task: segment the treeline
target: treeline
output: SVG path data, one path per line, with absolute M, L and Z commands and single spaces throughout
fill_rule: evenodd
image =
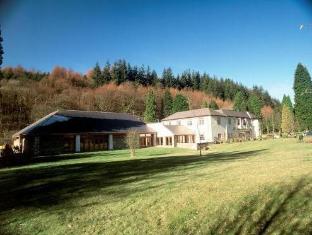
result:
M 25 69 L 20 66 L 13 68 L 7 67 L 0 70 L 1 124 L 0 138 L 7 138 L 13 132 L 57 109 L 72 109 L 131 113 L 146 119 L 159 120 L 177 111 L 205 107 L 214 108 L 232 108 L 234 103 L 235 110 L 249 110 L 260 117 L 262 107 L 268 107 L 275 109 L 280 106 L 278 101 L 270 97 L 270 95 L 260 87 L 254 87 L 250 89 L 229 79 L 220 79 L 188 70 L 175 76 L 170 68 L 165 69 L 160 77 L 151 67 L 133 66 L 122 59 L 112 64 L 106 63 L 102 69 L 98 64 L 85 75 L 66 68 L 56 67 L 49 73 L 43 73 L 39 71 Z M 152 102 L 155 107 L 155 114 L 150 118 L 146 118 L 146 112 L 147 96 L 151 90 L 154 97 Z M 239 95 L 243 103 L 239 103 Z M 279 125 L 276 125 L 277 131 Z
M 92 77 L 92 71 L 85 75 L 60 67 L 54 68 L 49 74 L 45 74 L 40 80 L 33 80 L 25 76 L 31 72 L 29 71 L 23 72 L 23 68 L 20 67 L 16 68 L 6 68 L 2 69 L 2 74 L 12 74 L 8 77 L 0 79 L 0 95 L 1 99 L 0 106 L 1 115 L 0 138 L 0 144 L 10 140 L 11 134 L 55 110 L 70 109 L 118 112 L 124 112 L 136 115 L 143 119 L 145 110 L 145 103 L 147 94 L 152 90 L 156 100 L 156 119 L 159 120 L 163 118 L 167 115 L 164 101 L 165 91 L 169 92 L 173 99 L 178 95 L 183 95 L 187 100 L 189 109 L 201 108 L 204 104 L 209 105 L 215 103 L 221 108 L 232 108 L 232 102 L 211 96 L 203 92 L 190 89 L 179 90 L 174 88 L 168 88 L 164 89 L 159 83 L 154 86 L 145 86 L 132 82 L 124 82 L 119 85 L 112 81 L 103 85 L 98 87 L 94 86 L 94 81 Z
M 107 63 L 102 67 L 97 63 L 93 69 L 89 71 L 86 75 L 82 75 L 85 79 L 90 78 L 88 83 L 84 82 L 76 85 L 92 87 L 99 87 L 105 84 L 112 82 L 119 85 L 125 82 L 132 82 L 139 85 L 146 86 L 153 86 L 158 85 L 164 88 L 174 88 L 179 90 L 186 89 L 199 90 L 204 92 L 209 95 L 225 100 L 233 100 L 236 94 L 240 91 L 247 99 L 252 95 L 256 95 L 265 105 L 274 106 L 279 103 L 277 100 L 272 98 L 262 87 L 256 86 L 250 89 L 245 86 L 227 78 L 217 78 L 205 73 L 202 74 L 196 71 L 186 70 L 180 74 L 174 75 L 171 68 L 165 68 L 160 76 L 148 66 L 133 66 L 124 60 L 119 60 L 112 64 Z M 15 68 L 4 68 L 2 72 L 2 78 L 9 79 L 23 78 L 38 81 L 50 75 L 47 73 L 41 73 L 37 71 L 26 71 L 20 67 Z

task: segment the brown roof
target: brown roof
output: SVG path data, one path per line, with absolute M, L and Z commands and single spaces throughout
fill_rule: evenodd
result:
M 194 132 L 190 129 L 184 126 L 178 125 L 163 125 L 168 129 L 175 135 L 194 135 Z
M 196 109 L 187 111 L 177 112 L 161 120 L 165 121 L 168 120 L 173 120 L 187 118 L 195 117 L 208 116 L 225 116 L 225 115 L 221 113 L 211 109 L 207 108 L 204 108 L 200 109 Z

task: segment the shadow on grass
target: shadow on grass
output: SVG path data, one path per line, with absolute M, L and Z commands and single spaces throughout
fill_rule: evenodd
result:
M 126 197 L 133 193 L 147 190 L 150 185 L 147 183 L 137 184 L 131 187 L 130 183 L 138 182 L 142 180 L 151 179 L 161 183 L 163 175 L 156 175 L 164 172 L 173 171 L 177 168 L 184 168 L 194 165 L 198 165 L 230 162 L 256 156 L 266 149 L 261 150 L 240 152 L 236 152 L 217 154 L 212 154 L 200 157 L 198 156 L 178 156 L 160 157 L 107 162 L 94 162 L 78 163 L 55 166 L 47 166 L 32 168 L 23 168 L 14 170 L 2 171 L 0 175 L 0 211 L 4 211 L 21 207 L 41 207 L 53 205 L 81 196 L 85 194 L 95 195 L 99 193 L 113 195 L 116 199 Z
M 278 188 L 272 188 L 264 190 L 261 194 L 246 198 L 246 199 L 240 206 L 236 206 L 225 212 L 221 210 L 217 222 L 209 230 L 209 234 L 312 234 L 312 218 L 311 214 L 312 208 L 312 184 L 311 177 L 306 177 L 298 180 L 289 185 L 285 185 Z

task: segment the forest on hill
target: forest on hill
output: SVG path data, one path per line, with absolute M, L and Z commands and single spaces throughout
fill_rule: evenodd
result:
M 20 66 L 14 68 L 8 67 L 0 69 L 0 107 L 1 111 L 0 122 L 0 142 L 8 141 L 12 133 L 22 128 L 55 110 L 68 109 L 121 112 L 131 113 L 143 118 L 146 107 L 146 98 L 151 90 L 155 98 L 156 120 L 162 119 L 173 110 L 168 111 L 166 95 L 170 94 L 170 99 L 174 99 L 177 95 L 185 97 L 187 105 L 183 109 L 192 109 L 204 107 L 219 108 L 233 108 L 239 110 L 249 110 L 262 117 L 264 109 L 280 111 L 280 103 L 271 97 L 268 92 L 259 87 L 248 88 L 229 79 L 218 78 L 190 70 L 187 70 L 180 74 L 174 75 L 170 68 L 164 68 L 162 75 L 158 74 L 148 66 L 132 66 L 124 60 L 119 60 L 112 64 L 107 63 L 102 67 L 98 64 L 85 75 L 62 67 L 56 67 L 49 73 L 31 70 L 27 70 Z

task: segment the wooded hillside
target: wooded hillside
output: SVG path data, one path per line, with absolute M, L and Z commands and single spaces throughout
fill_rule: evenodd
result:
M 160 78 L 156 72 L 149 68 L 132 66 L 121 59 L 112 65 L 107 63 L 102 69 L 98 64 L 85 75 L 60 67 L 56 67 L 49 73 L 25 70 L 21 67 L 11 68 L 2 68 L 0 76 L 0 108 L 1 114 L 0 119 L 1 143 L 9 140 L 11 134 L 45 115 L 58 109 L 71 109 L 118 112 L 127 112 L 143 117 L 145 107 L 144 102 L 148 91 L 152 89 L 156 97 L 157 109 L 157 118 L 161 120 L 165 116 L 163 103 L 165 90 L 169 89 L 172 97 L 181 94 L 187 97 L 190 109 L 199 108 L 215 101 L 219 108 L 231 108 L 236 92 L 244 93 L 246 98 L 255 94 L 265 105 L 274 106 L 279 102 L 271 98 L 269 94 L 260 87 L 248 88 L 229 79 L 220 79 L 196 72 L 185 71 L 180 75 L 174 76 L 170 68 L 165 70 Z

